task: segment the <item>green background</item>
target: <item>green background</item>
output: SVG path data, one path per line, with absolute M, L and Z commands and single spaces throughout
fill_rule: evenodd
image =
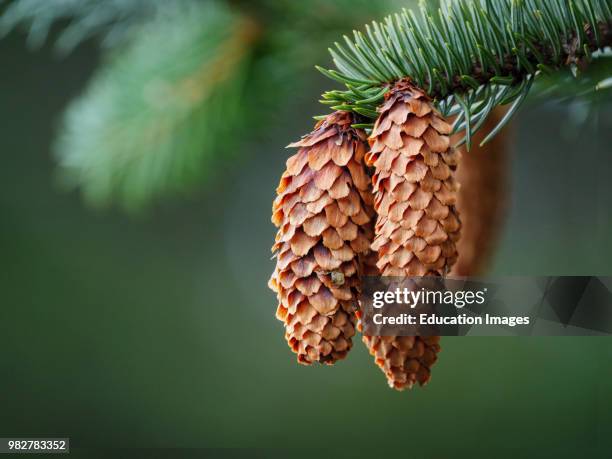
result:
M 273 267 L 269 250 L 275 230 L 269 220 L 274 190 L 289 152 L 281 148 L 309 129 L 312 114 L 323 111 L 314 101 L 326 83 L 313 69 L 311 89 L 287 102 L 289 115 L 281 112 L 242 159 L 219 168 L 217 182 L 186 200 L 167 201 L 148 214 L 135 219 L 113 211 L 95 212 L 85 208 L 76 193 L 62 193 L 56 185 L 50 146 L 63 107 L 83 88 L 97 61 L 96 47 L 87 44 L 65 61 L 54 59 L 48 48 L 29 54 L 19 34 L 0 42 L 0 257 L 0 436 L 69 436 L 76 452 L 89 456 L 102 447 L 128 456 L 154 453 L 130 448 L 205 448 L 192 454 L 261 456 L 290 455 L 299 448 L 318 448 L 311 457 L 331 451 L 379 457 L 382 450 L 413 457 L 549 456 L 604 455 L 612 449 L 612 341 L 608 338 L 446 338 L 429 386 L 398 394 L 390 389 L 358 339 L 348 359 L 333 367 L 300 367 L 283 340 L 281 323 L 274 318 L 276 300 L 265 284 Z M 550 104 L 531 105 L 523 109 L 513 127 L 512 201 L 492 272 L 499 274 L 612 274 L 612 155 L 612 116 L 603 117 L 597 126 L 570 128 L 568 109 Z M 259 448 L 228 452 L 207 448 Z M 167 451 L 174 458 L 180 451 Z

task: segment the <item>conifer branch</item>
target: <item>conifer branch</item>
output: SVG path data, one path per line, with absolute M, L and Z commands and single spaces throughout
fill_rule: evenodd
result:
M 105 206 L 114 201 L 131 211 L 139 210 L 154 198 L 182 193 L 211 174 L 214 166 L 237 145 L 232 134 L 245 120 L 242 105 L 248 66 L 260 30 L 249 18 L 238 15 L 221 3 L 212 2 L 199 5 L 193 2 L 183 10 L 177 9 L 151 21 L 137 30 L 129 44 L 110 56 L 101 72 L 95 75 L 84 94 L 72 102 L 67 111 L 54 147 L 62 178 L 68 188 L 80 188 L 87 202 L 96 206 Z
M 55 41 L 56 51 L 61 55 L 67 55 L 86 39 L 96 36 L 101 37 L 101 43 L 106 47 L 111 47 L 124 43 L 136 28 L 162 12 L 171 8 L 184 8 L 189 6 L 185 0 L 177 1 L 173 6 L 163 0 L 108 0 L 101 2 L 97 0 L 65 0 L 59 1 L 37 0 L 22 0 L 10 2 L 0 0 L 0 39 L 19 26 L 27 29 L 27 45 L 33 49 L 40 47 L 47 39 L 54 23 L 64 20 L 67 24 Z
M 365 33 L 355 31 L 352 40 L 345 36 L 343 45 L 338 43 L 330 50 L 336 69 L 317 68 L 325 75 L 344 84 L 346 89 L 325 92 L 322 101 L 336 110 L 352 111 L 366 118 L 375 119 L 386 90 L 396 81 L 407 78 L 420 87 L 433 99 L 444 116 L 455 116 L 454 132 L 466 132 L 461 142 L 468 144 L 495 106 L 512 104 L 507 116 L 485 137 L 484 144 L 507 123 L 528 94 L 536 77 L 541 74 L 551 74 L 568 67 L 577 77 L 597 52 L 612 45 L 612 0 L 444 0 L 437 12 L 421 1 L 419 17 L 410 9 L 386 18 L 384 23 L 373 22 L 365 27 Z

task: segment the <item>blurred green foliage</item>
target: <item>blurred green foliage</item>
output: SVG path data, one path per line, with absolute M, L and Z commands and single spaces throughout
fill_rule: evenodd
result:
M 54 23 L 63 20 L 68 22 L 59 35 L 56 41 L 56 50 L 61 54 L 67 54 L 83 41 L 93 36 L 101 36 L 101 43 L 106 47 L 116 46 L 125 40 L 133 27 L 151 18 L 167 2 L 163 0 L 36 0 L 20 0 L 11 2 L 0 0 L 0 8 L 5 7 L 0 20 L 0 38 L 19 25 L 25 25 L 28 32 L 28 45 L 32 48 L 40 47 L 47 38 Z
M 171 2 L 134 0 L 101 2 L 72 0 L 17 0 L 7 5 L 0 21 L 0 32 L 5 34 L 14 27 L 25 25 L 28 29 L 28 42 L 36 47 L 46 39 L 53 21 L 68 18 L 68 26 L 60 21 L 56 48 L 63 53 L 70 51 L 82 40 L 92 36 L 100 37 L 105 49 L 100 65 L 83 94 L 68 107 L 55 144 L 55 152 L 63 182 L 72 188 L 80 188 L 86 201 L 96 207 L 116 203 L 131 211 L 142 209 L 162 196 L 178 194 L 215 175 L 215 169 L 222 161 L 238 152 L 248 152 L 248 141 L 268 124 L 281 118 L 286 100 L 306 88 L 313 75 L 312 64 L 324 58 L 326 48 L 339 33 L 345 33 L 374 17 L 378 17 L 398 7 L 397 0 L 376 1 L 354 0 L 296 2 L 289 0 L 225 1 L 221 0 L 180 0 Z
M 204 4 L 189 4 L 179 8 L 169 8 L 141 27 L 125 47 L 105 61 L 84 94 L 69 107 L 56 146 L 58 161 L 69 184 L 82 187 L 85 198 L 93 204 L 105 204 L 114 197 L 130 209 L 139 208 L 150 199 L 163 193 L 179 191 L 211 171 L 214 159 L 230 151 L 234 143 L 233 131 L 238 131 L 244 109 L 242 99 L 256 26 L 233 13 L 223 3 L 212 2 Z

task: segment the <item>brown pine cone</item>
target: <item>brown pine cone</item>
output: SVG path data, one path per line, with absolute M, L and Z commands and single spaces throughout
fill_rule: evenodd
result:
M 285 324 L 285 337 L 290 347 L 298 356 L 298 362 L 305 364 L 316 362 L 331 364 L 345 357 L 351 348 L 355 322 L 354 314 L 359 289 L 358 256 L 368 250 L 372 235 L 366 226 L 373 216 L 367 210 L 373 204 L 363 160 L 367 145 L 364 132 L 351 128 L 353 116 L 345 112 L 335 112 L 317 124 L 314 131 L 290 146 L 300 148 L 298 152 L 287 160 L 287 169 L 283 174 L 277 189 L 278 195 L 273 204 L 272 222 L 279 228 L 273 250 L 276 254 L 277 265 L 268 285 L 276 292 L 279 303 L 276 315 Z
M 450 147 L 451 126 L 437 113 L 426 95 L 406 81 L 400 81 L 390 91 L 385 102 L 379 109 L 380 114 L 369 139 L 371 150 L 366 156 L 366 165 L 376 167 L 372 178 L 375 208 L 378 215 L 372 249 L 378 252 L 377 266 L 382 276 L 445 276 L 457 258 L 456 244 L 461 226 L 455 206 L 457 187 L 453 177 L 460 154 Z M 363 336 L 364 341 L 376 362 L 386 375 L 390 386 L 397 389 L 411 388 L 416 381 L 422 386 L 430 379 L 430 367 L 435 363 L 439 349 L 439 337 L 384 336 Z
M 456 176 L 461 186 L 458 194 L 457 207 L 462 217 L 462 235 L 457 245 L 459 254 L 458 259 L 451 272 L 452 276 L 473 276 L 483 274 L 492 257 L 494 249 L 499 237 L 507 205 L 509 163 L 508 162 L 509 137 L 507 128 L 502 129 L 490 142 L 481 147 L 479 143 L 483 140 L 485 134 L 491 131 L 500 121 L 506 113 L 506 109 L 498 106 L 489 116 L 474 139 L 474 144 L 469 151 L 464 152 Z

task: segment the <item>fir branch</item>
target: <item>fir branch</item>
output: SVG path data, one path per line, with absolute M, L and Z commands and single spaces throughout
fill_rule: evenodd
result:
M 229 10 L 223 3 L 211 1 L 202 4 L 191 4 L 189 8 L 179 9 L 140 28 L 131 41 L 121 52 L 113 53 L 106 64 L 91 82 L 86 92 L 69 107 L 55 149 L 62 175 L 70 186 L 80 187 L 87 202 L 96 205 L 104 205 L 116 200 L 129 210 L 137 209 L 162 195 L 169 195 L 184 191 L 214 169 L 212 165 L 231 152 L 235 135 L 246 115 L 242 103 L 248 63 L 257 29 L 251 21 Z
M 170 8 L 187 7 L 195 0 L 177 0 L 170 2 L 163 0 L 78 0 L 15 0 L 9 3 L 4 0 L 0 0 L 0 12 L 2 6 L 6 5 L 0 18 L 0 38 L 19 27 L 26 29 L 28 34 L 27 43 L 30 48 L 39 48 L 46 40 L 54 23 L 64 21 L 68 24 L 59 34 L 55 43 L 56 50 L 63 55 L 68 54 L 83 41 L 95 36 L 100 37 L 103 45 L 109 47 L 124 43 L 136 27 Z
M 508 116 L 493 131 L 493 135 L 508 121 L 529 92 L 535 77 L 542 73 L 556 72 L 569 67 L 577 74 L 587 66 L 596 52 L 612 45 L 612 0 L 445 0 L 437 12 L 421 1 L 420 17 L 410 10 L 389 17 L 381 24 L 375 22 L 366 27 L 366 35 L 355 31 L 353 41 L 345 36 L 345 45 L 337 44 L 332 56 L 337 70 L 318 69 L 327 76 L 345 84 L 347 90 L 327 92 L 322 98 L 334 108 L 353 111 L 367 118 L 376 118 L 376 109 L 381 100 L 367 98 L 381 88 L 388 88 L 397 80 L 409 78 L 429 94 L 445 116 L 457 115 L 454 126 L 465 132 L 464 141 L 468 143 L 493 108 L 498 105 L 513 104 Z

